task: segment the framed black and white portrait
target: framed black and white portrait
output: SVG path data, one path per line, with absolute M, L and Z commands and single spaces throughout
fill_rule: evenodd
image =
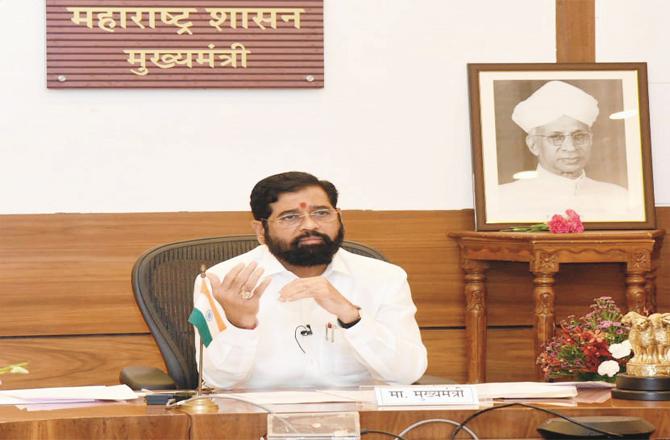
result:
M 646 63 L 600 63 L 592 64 L 468 64 L 471 114 L 471 129 L 475 183 L 475 207 L 477 230 L 498 230 L 513 226 L 545 222 L 555 214 L 564 214 L 567 209 L 573 209 L 580 215 L 587 229 L 646 229 L 655 227 L 654 203 L 650 145 Z

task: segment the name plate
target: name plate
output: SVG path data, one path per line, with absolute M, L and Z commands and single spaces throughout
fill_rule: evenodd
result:
M 417 406 L 440 405 L 479 405 L 479 401 L 475 387 L 471 385 L 431 385 L 429 386 L 405 386 L 397 387 L 383 386 L 375 387 L 375 392 L 378 406 Z

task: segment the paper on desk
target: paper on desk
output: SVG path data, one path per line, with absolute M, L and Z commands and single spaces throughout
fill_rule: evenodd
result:
M 126 385 L 116 385 L 112 386 L 94 386 L 72 387 L 47 388 L 27 389 L 0 391 L 0 405 L 11 405 L 45 403 L 64 403 L 87 402 L 98 400 L 128 400 L 137 398 L 134 392 Z
M 126 404 L 126 401 L 109 401 L 93 400 L 95 401 L 77 402 L 70 401 L 57 403 L 36 403 L 17 405 L 16 406 L 19 410 L 33 411 L 46 411 L 66 409 L 85 408 L 97 406 Z
M 376 397 L 374 387 L 369 389 L 357 390 L 349 390 L 333 389 L 319 390 L 320 392 L 338 397 L 338 398 L 349 399 L 346 401 L 361 402 L 372 403 L 376 403 Z
M 273 392 L 257 392 L 235 393 L 225 393 L 228 395 L 249 401 L 258 404 L 299 404 L 314 403 L 337 402 L 351 402 L 355 400 L 345 396 L 339 396 L 318 391 L 275 391 Z
M 573 382 L 556 382 L 546 383 L 546 385 L 555 386 L 574 385 L 578 389 L 610 389 L 615 387 L 615 384 L 602 381 L 575 381 Z
M 500 383 L 484 383 L 475 385 L 478 395 L 482 399 L 491 399 L 502 398 L 515 399 L 538 398 L 571 398 L 577 396 L 577 388 L 573 385 L 562 385 L 550 384 L 542 382 L 504 382 Z

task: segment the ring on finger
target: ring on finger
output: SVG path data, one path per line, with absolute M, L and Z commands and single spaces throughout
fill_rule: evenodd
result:
M 244 290 L 240 292 L 240 296 L 243 300 L 247 300 L 251 299 L 254 295 L 254 294 L 252 291 L 248 290 Z

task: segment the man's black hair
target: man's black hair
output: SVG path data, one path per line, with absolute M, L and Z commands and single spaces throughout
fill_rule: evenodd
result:
M 319 179 L 311 174 L 303 172 L 291 171 L 270 176 L 265 178 L 257 183 L 252 190 L 250 197 L 250 204 L 254 219 L 258 220 L 267 219 L 273 213 L 270 204 L 276 202 L 281 194 L 286 193 L 295 192 L 307 187 L 314 186 L 320 187 L 325 191 L 332 206 L 337 208 L 338 193 L 336 188 L 331 182 Z

